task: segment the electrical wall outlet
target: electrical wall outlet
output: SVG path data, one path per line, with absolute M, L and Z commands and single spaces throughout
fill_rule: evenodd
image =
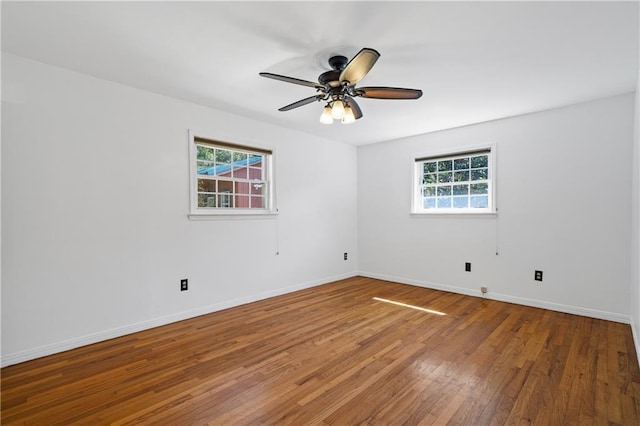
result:
M 486 294 L 488 292 L 488 288 L 486 286 L 482 286 L 480 287 L 481 291 L 482 294 Z
M 188 279 L 181 279 L 180 284 L 180 290 L 183 291 L 187 291 L 188 289 Z
M 539 270 L 536 270 L 534 275 L 534 279 L 537 281 L 543 281 L 543 271 Z
M 465 271 L 470 272 L 471 270 L 471 264 L 470 262 L 466 262 L 465 265 Z

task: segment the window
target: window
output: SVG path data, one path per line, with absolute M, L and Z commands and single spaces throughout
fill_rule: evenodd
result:
M 191 214 L 260 214 L 271 213 L 272 205 L 272 182 L 271 175 L 272 151 L 260 148 L 246 146 L 211 140 L 191 135 L 190 142 L 192 179 L 191 200 Z
M 494 167 L 493 154 L 496 149 L 485 148 L 476 150 L 415 158 L 413 213 L 495 213 L 494 188 Z

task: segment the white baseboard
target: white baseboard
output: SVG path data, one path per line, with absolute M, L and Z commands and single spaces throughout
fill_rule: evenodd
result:
M 0 366 L 4 367 L 91 344 L 141 331 L 176 322 L 226 309 L 280 295 L 356 276 L 357 274 L 353 272 L 325 278 L 292 286 L 286 287 L 231 300 L 225 301 L 202 307 L 124 326 L 91 334 L 22 351 L 5 355 L 0 358 Z
M 502 294 L 490 293 L 484 296 L 485 298 L 500 301 L 539 308 L 560 312 L 578 315 L 621 323 L 630 324 L 631 320 L 630 316 L 626 315 L 576 306 L 566 305 Z M 453 286 L 405 278 L 374 273 L 363 271 L 359 271 L 358 275 L 366 277 L 406 284 L 438 290 L 478 297 L 482 297 L 479 291 L 475 291 L 467 288 Z

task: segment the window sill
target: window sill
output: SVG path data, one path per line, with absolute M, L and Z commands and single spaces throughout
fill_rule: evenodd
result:
M 271 219 L 275 219 L 278 215 L 277 211 L 236 211 L 232 212 L 221 212 L 199 213 L 194 213 L 188 214 L 189 221 L 233 220 L 248 220 Z
M 476 212 L 478 213 L 470 212 L 452 212 L 442 213 L 444 212 L 436 213 L 417 213 L 413 212 L 409 214 L 413 218 L 463 218 L 467 219 L 471 218 L 486 219 L 490 219 L 497 218 L 497 212 Z

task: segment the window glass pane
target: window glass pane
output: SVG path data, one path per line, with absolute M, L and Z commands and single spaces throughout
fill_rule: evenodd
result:
M 471 157 L 471 168 L 477 168 L 488 167 L 488 156 L 487 154 L 479 156 Z
M 245 167 L 237 167 L 234 163 L 233 177 L 236 178 L 247 179 L 248 169 L 245 165 Z
M 453 207 L 456 208 L 467 208 L 468 206 L 469 197 L 467 196 L 454 196 L 453 199 Z
M 445 185 L 447 186 L 442 186 L 438 187 L 437 192 L 438 197 L 448 196 L 452 195 L 451 194 L 452 187 L 449 185 Z
M 256 196 L 252 196 L 250 200 L 250 208 L 263 208 L 263 197 Z
M 203 161 L 197 161 L 197 174 L 202 175 L 214 175 L 215 173 L 215 167 L 214 163 L 207 162 Z
M 487 208 L 488 206 L 488 196 L 484 195 L 485 196 L 471 196 L 470 199 L 470 206 L 473 208 Z
M 472 170 L 471 173 L 471 180 L 486 180 L 488 177 L 488 169 L 479 169 L 477 170 Z
M 436 183 L 436 174 L 425 174 L 423 177 L 423 184 L 429 184 Z
M 452 170 L 452 160 L 445 160 L 441 161 L 438 161 L 438 171 L 448 171 Z
M 433 173 L 437 171 L 437 163 L 435 162 L 428 162 L 423 164 L 423 173 Z
M 455 159 L 454 162 L 454 169 L 457 170 L 461 170 L 468 169 L 469 167 L 469 158 L 468 157 L 466 158 Z
M 217 163 L 216 162 L 215 173 L 215 174 L 220 176 L 231 177 L 231 164 Z
M 255 182 L 251 183 L 251 194 L 256 195 L 263 195 L 264 186 L 265 186 L 263 182 Z
M 249 194 L 249 190 L 250 186 L 248 182 L 236 182 L 236 194 Z
M 208 194 L 198 194 L 198 207 L 216 207 L 216 195 Z
M 249 157 L 249 165 L 251 166 L 258 167 L 262 167 L 263 159 L 263 155 L 255 154 L 250 154 Z
M 217 148 L 215 154 L 216 158 L 215 158 L 217 163 L 227 164 L 231 164 L 232 155 L 231 151 L 225 149 L 221 149 Z
M 458 171 L 454 172 L 454 180 L 455 182 L 459 182 L 468 181 L 469 179 L 469 171 Z
M 430 197 L 428 198 L 424 198 L 423 203 L 423 208 L 435 208 L 436 206 L 436 198 Z
M 222 180 L 218 180 L 218 192 L 222 193 L 223 192 L 227 192 L 229 193 L 233 192 L 233 181 Z
M 438 183 L 442 183 L 451 182 L 452 178 L 452 172 L 441 172 L 439 173 L 438 174 Z
M 237 152 L 233 152 L 233 162 L 235 166 L 247 166 L 248 155 L 245 153 Z
M 249 167 L 249 174 L 247 178 L 253 180 L 263 180 L 263 170 L 260 168 Z
M 208 179 L 198 179 L 198 192 L 216 192 L 216 180 Z
M 249 196 L 239 195 L 238 194 L 235 198 L 235 203 L 234 207 L 239 208 L 249 208 Z
M 215 160 L 214 153 L 214 148 L 205 146 L 197 145 L 197 160 L 202 160 L 213 161 Z
M 488 184 L 486 183 L 479 183 L 477 184 L 471 184 L 470 187 L 470 192 L 472 195 L 477 194 L 488 194 Z
M 436 190 L 437 189 L 433 186 L 423 187 L 423 197 L 431 197 L 435 196 Z
M 453 188 L 453 195 L 468 195 L 469 187 L 468 183 L 463 185 L 454 185 Z
M 218 207 L 226 208 L 233 207 L 232 201 L 233 199 L 230 192 L 222 194 L 221 193 L 218 197 Z
M 438 197 L 437 200 L 437 207 L 440 208 L 450 208 L 451 206 L 451 197 Z

